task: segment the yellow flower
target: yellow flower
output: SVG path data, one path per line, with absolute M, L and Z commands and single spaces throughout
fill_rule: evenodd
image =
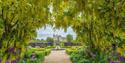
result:
M 117 48 L 116 52 L 118 52 L 122 55 L 124 55 L 124 50 L 121 48 Z

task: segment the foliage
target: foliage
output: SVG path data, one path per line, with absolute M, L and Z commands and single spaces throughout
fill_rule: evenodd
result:
M 52 19 L 52 20 L 54 23 L 55 28 L 60 28 L 60 27 L 65 29 L 65 31 L 68 26 L 71 26 L 77 34 L 78 39 L 80 42 L 84 42 L 87 46 L 95 47 L 99 47 L 102 51 L 103 49 L 104 51 L 105 47 L 111 46 L 112 43 L 119 44 L 117 45 L 121 44 L 119 43 L 117 37 L 121 38 L 121 34 L 123 37 L 124 31 L 124 27 L 125 21 L 124 21 L 125 9 L 122 9 L 125 7 L 125 3 L 124 1 L 116 0 L 115 1 L 111 0 L 109 1 L 105 0 L 101 0 L 97 2 L 95 1 L 97 0 L 68 0 L 66 1 L 58 1 L 52 2 L 53 10 L 53 12 L 51 16 L 56 19 Z M 59 2 L 58 3 L 58 4 L 55 3 Z
M 15 60 L 17 57 L 16 56 L 23 58 L 24 55 L 26 50 L 26 47 L 32 38 L 36 37 L 36 29 L 43 26 L 48 22 L 47 19 L 48 10 L 46 9 L 48 8 L 47 5 L 49 2 L 42 0 L 37 1 L 33 0 L 0 0 L 0 52 L 2 55 L 0 58 L 1 59 L 3 60 L 3 63 L 7 60 Z M 5 53 L 6 49 L 7 50 L 11 48 L 14 49 L 14 53 L 10 53 L 10 52 Z M 17 50 L 19 51 L 21 52 L 17 52 Z M 15 56 L 12 54 L 16 54 Z
M 68 47 L 66 50 L 67 54 L 72 55 L 70 54 L 78 52 L 78 49 L 82 48 L 79 46 L 70 47 L 72 46 Z
M 68 42 L 72 42 L 73 38 L 74 37 L 70 34 L 69 33 L 66 37 L 66 38 Z
M 54 42 L 54 39 L 50 37 L 47 37 L 46 41 L 49 42 Z
M 69 24 L 70 24 L 69 26 L 71 25 L 75 32 L 77 33 L 77 37 L 78 37 L 80 42 L 83 42 L 88 48 L 89 46 L 89 50 L 93 53 L 97 53 L 100 54 L 99 57 L 104 56 L 105 53 L 102 53 L 106 51 L 109 52 L 107 55 L 112 52 L 106 48 L 110 48 L 112 43 L 119 45 L 117 46 L 122 46 L 120 45 L 121 43 L 123 44 L 122 40 L 124 39 L 118 39 L 121 38 L 123 36 L 125 36 L 124 33 L 124 29 L 125 21 L 123 16 L 125 16 L 125 9 L 122 8 L 125 8 L 125 1 L 117 0 L 98 0 L 100 1 L 92 0 L 75 0 L 76 2 L 75 8 L 71 10 L 68 11 L 68 13 L 71 13 L 73 18 L 74 19 L 69 19 L 71 20 L 70 22 L 65 22 Z M 61 26 L 65 28 L 66 28 L 66 25 L 63 26 L 63 25 L 63 24 L 59 26 Z M 97 59 L 96 62 L 99 62 L 99 58 L 95 58 Z M 69 1 L 65 1 L 68 2 L 66 5 L 69 5 Z M 68 17 L 67 16 L 67 15 L 63 15 L 63 17 Z M 76 11 L 74 12 L 72 14 L 72 11 Z M 99 51 L 94 51 L 95 49 Z M 90 57 L 86 59 L 91 59 Z M 67 21 L 68 21 L 69 18 L 67 18 Z M 73 5 L 73 0 L 72 3 Z M 58 23 L 58 18 L 57 21 Z M 62 18 L 64 19 L 66 18 Z M 64 22 L 66 21 L 62 21 Z
M 17 56 L 23 58 L 26 51 L 26 47 L 29 42 L 32 38 L 36 37 L 36 29 L 48 24 L 52 25 L 53 27 L 57 29 L 62 28 L 66 31 L 66 30 L 70 25 L 77 34 L 78 40 L 83 43 L 88 47 L 91 52 L 96 53 L 101 52 L 99 53 L 105 52 L 106 49 L 109 52 L 106 47 L 110 47 L 112 43 L 116 44 L 119 46 L 122 44 L 124 44 L 124 39 L 120 38 L 124 36 L 125 36 L 124 31 L 125 33 L 125 1 L 123 0 L 77 0 L 31 0 L 0 0 L 0 54 L 1 52 L 0 61 L 2 58 L 3 62 L 4 63 L 5 63 L 6 60 L 16 60 Z M 50 12 L 50 9 L 51 5 L 53 9 L 52 12 Z M 14 52 L 17 54 L 14 56 L 12 52 Z M 98 50 L 98 52 L 93 50 L 96 49 Z M 10 51 L 5 53 L 5 51 L 8 51 L 8 50 Z
M 117 51 L 112 51 L 110 48 L 110 51 L 106 51 L 109 49 L 105 50 L 105 52 L 101 52 L 100 50 L 96 49 L 93 50 L 97 52 L 95 53 L 93 52 L 88 48 L 83 47 L 85 48 L 82 47 L 78 48 L 74 47 L 76 48 L 69 48 L 66 50 L 67 54 L 71 55 L 70 56 L 70 60 L 71 59 L 73 63 L 108 63 L 112 62 L 110 63 L 115 62 L 124 63 L 125 62 L 125 58 L 122 54 L 121 51 L 125 51 L 125 50 L 123 50 L 119 48 L 117 48 Z
M 35 63 L 41 63 L 41 61 L 43 61 L 45 56 L 49 54 L 51 50 L 50 49 L 40 48 L 30 48 L 32 49 L 28 49 L 27 54 L 26 52 L 24 59 L 23 57 L 22 62 L 31 63 L 32 61 L 31 60 L 31 56 L 33 52 L 35 52 L 37 56 L 37 61 L 36 59 Z
M 41 40 L 39 39 L 33 39 L 32 42 L 48 42 L 46 40 L 42 39 Z

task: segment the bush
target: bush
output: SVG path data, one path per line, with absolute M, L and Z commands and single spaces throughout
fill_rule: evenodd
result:
M 80 49 L 83 47 L 79 47 L 75 46 L 77 47 L 68 47 L 66 50 L 67 54 L 71 55 L 73 53 L 77 53 L 79 48 Z
M 108 60 L 109 54 L 105 53 L 106 52 L 94 51 L 97 53 L 87 52 L 88 51 L 84 48 L 70 48 L 72 49 L 67 49 L 66 51 L 68 55 L 69 53 L 71 61 L 74 63 L 108 63 Z
M 76 47 L 75 49 L 73 48 L 69 49 L 66 50 L 66 51 L 70 56 L 72 62 L 75 63 L 110 63 L 111 61 L 111 63 L 115 62 L 124 63 L 125 61 L 125 57 L 120 54 L 119 52 L 106 50 L 107 51 L 102 51 L 97 48 L 96 49 L 92 48 L 92 50 L 81 48 L 77 49 Z
M 45 56 L 49 54 L 51 50 L 52 49 L 39 48 L 30 48 L 32 49 L 28 49 L 28 50 L 25 55 L 25 56 L 21 62 L 22 63 L 33 63 L 33 60 L 32 62 L 31 60 L 31 56 L 33 52 L 36 53 L 36 57 L 37 59 L 38 60 L 34 61 L 34 63 L 41 63 L 41 61 L 43 61 Z
M 46 55 L 50 54 L 51 50 L 52 49 L 46 49 L 45 51 L 45 55 Z

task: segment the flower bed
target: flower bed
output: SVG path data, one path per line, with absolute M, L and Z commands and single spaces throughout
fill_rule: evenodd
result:
M 120 53 L 116 51 L 112 52 L 114 51 L 108 51 L 108 50 L 104 52 L 105 51 L 100 51 L 99 49 L 95 49 L 94 51 L 94 48 L 92 49 L 93 51 L 90 50 L 86 48 L 67 48 L 66 51 L 68 55 L 69 53 L 71 61 L 74 63 L 125 63 L 125 57 L 120 54 Z
M 51 52 L 51 49 L 41 48 L 31 48 L 30 50 L 29 48 L 24 58 L 21 62 L 26 63 L 40 63 L 45 59 L 43 58 Z M 32 59 L 31 55 L 33 54 L 34 52 L 36 54 L 36 58 Z

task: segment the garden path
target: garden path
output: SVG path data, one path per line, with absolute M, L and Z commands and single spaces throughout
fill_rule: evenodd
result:
M 45 59 L 43 63 L 73 63 L 70 61 L 70 57 L 67 55 L 65 50 L 55 50 L 51 51 L 51 52 L 47 57 L 46 55 Z

